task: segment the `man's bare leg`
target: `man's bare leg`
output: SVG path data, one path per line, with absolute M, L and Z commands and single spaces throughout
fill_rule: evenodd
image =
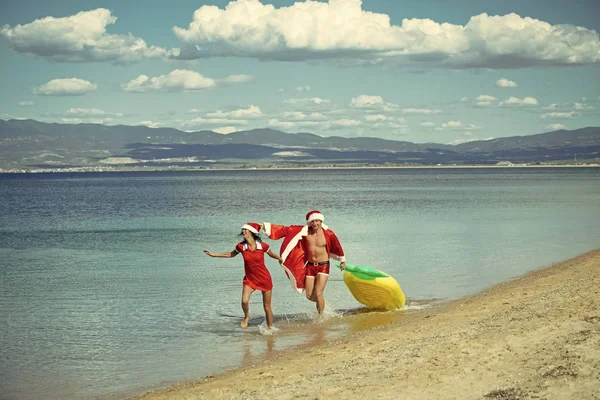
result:
M 263 305 L 266 317 L 267 326 L 269 329 L 272 328 L 274 320 L 273 312 L 272 311 L 271 306 L 272 290 L 268 290 L 270 291 L 262 292 L 263 298 Z
M 316 279 L 315 285 L 313 291 L 313 296 L 317 304 L 317 310 L 319 314 L 323 313 L 325 307 L 324 290 L 328 279 L 328 275 L 323 273 L 318 273 Z
M 242 301 L 241 303 L 244 314 L 244 319 L 240 322 L 240 327 L 245 328 L 248 326 L 249 320 L 249 302 L 250 296 L 254 291 L 254 289 L 248 286 L 243 285 L 242 296 Z
M 305 292 L 307 299 L 311 301 L 316 302 L 316 298 L 314 296 L 315 281 L 315 277 L 311 276 L 306 276 L 305 279 Z

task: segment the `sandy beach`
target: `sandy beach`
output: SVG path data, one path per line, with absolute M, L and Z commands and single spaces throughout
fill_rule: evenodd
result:
M 285 351 L 249 366 L 193 382 L 182 383 L 166 389 L 142 395 L 137 399 L 305 399 L 506 399 L 600 399 L 600 248 L 493 287 L 474 296 L 427 309 L 403 312 L 395 322 L 384 327 L 360 332 L 329 343 L 302 350 Z M 377 318 L 376 313 L 347 316 L 368 323 L 368 318 Z

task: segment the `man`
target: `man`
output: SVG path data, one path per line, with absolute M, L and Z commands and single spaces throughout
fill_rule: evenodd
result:
M 266 222 L 260 226 L 270 239 L 277 240 L 283 238 L 283 242 L 280 251 L 280 256 L 283 261 L 282 265 L 294 289 L 299 292 L 306 290 L 306 298 L 316 303 L 317 310 L 320 314 L 324 311 L 325 301 L 323 295 L 330 271 L 330 257 L 340 262 L 340 266 L 343 271 L 346 267 L 344 251 L 336 235 L 323 223 L 324 217 L 320 211 L 314 210 L 306 214 L 306 225 L 294 225 L 288 226 L 273 224 Z

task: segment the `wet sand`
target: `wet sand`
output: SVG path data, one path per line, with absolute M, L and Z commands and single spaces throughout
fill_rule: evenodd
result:
M 390 317 L 377 313 L 353 315 L 352 324 L 380 326 L 366 331 L 362 330 L 338 340 L 308 348 L 285 351 L 241 368 L 194 382 L 182 383 L 166 389 L 142 395 L 138 399 L 256 399 L 261 398 L 284 399 L 446 399 L 600 399 L 600 248 L 496 286 L 474 296 L 427 309 L 403 312 L 394 315 L 394 321 L 381 327 L 379 319 Z

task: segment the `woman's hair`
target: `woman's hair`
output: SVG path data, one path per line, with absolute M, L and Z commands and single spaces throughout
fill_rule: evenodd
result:
M 260 235 L 256 234 L 253 232 L 249 231 L 252 235 L 255 241 L 258 242 L 262 242 Z M 241 233 L 237 236 L 242 236 L 243 238 L 243 232 L 239 232 Z M 246 239 L 245 238 L 242 242 L 242 243 L 246 243 Z

